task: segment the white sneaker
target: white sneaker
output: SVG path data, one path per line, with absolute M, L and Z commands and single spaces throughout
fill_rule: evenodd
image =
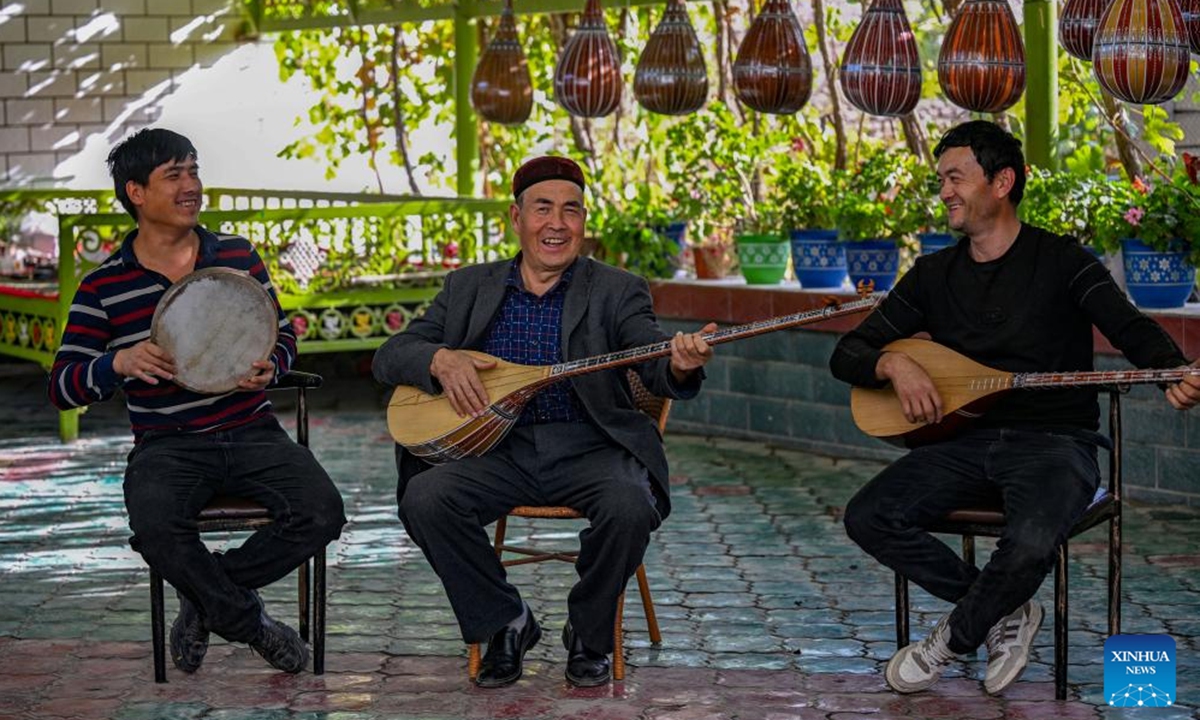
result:
M 911 644 L 899 650 L 886 665 L 885 676 L 888 685 L 897 692 L 907 694 L 918 692 L 926 689 L 935 683 L 955 654 L 947 647 L 950 639 L 949 614 L 946 614 L 938 623 L 928 637 L 917 643 Z
M 1031 644 L 1044 618 L 1044 612 L 1040 603 L 1030 600 L 1011 614 L 1001 619 L 990 629 L 986 638 L 988 661 L 984 682 L 985 690 L 990 694 L 998 694 L 1018 679 L 1027 666 Z

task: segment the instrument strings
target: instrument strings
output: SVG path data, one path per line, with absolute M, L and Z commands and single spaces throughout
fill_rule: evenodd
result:
M 839 305 L 832 305 L 822 308 L 718 330 L 701 335 L 708 344 L 717 344 L 755 335 L 775 329 L 812 322 L 861 311 L 876 306 L 883 297 L 879 295 Z M 670 354 L 670 339 L 653 344 L 559 364 L 552 368 L 550 377 L 557 378 L 583 373 L 610 364 L 619 366 Z

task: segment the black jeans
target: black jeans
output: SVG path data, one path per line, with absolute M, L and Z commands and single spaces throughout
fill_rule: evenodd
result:
M 249 641 L 260 626 L 258 606 L 250 591 L 279 580 L 339 536 L 345 522 L 342 499 L 332 481 L 307 448 L 294 443 L 272 416 L 231 430 L 196 434 L 147 434 L 129 454 L 123 489 L 132 532 L 131 546 L 174 587 L 197 606 L 207 628 L 230 641 Z M 267 507 L 274 522 L 252 534 L 242 545 L 219 554 L 210 552 L 200 539 L 195 518 L 212 497 L 219 494 L 243 497 Z
M 524 610 L 519 592 L 508 580 L 484 527 L 519 505 L 565 505 L 586 515 L 591 525 L 580 533 L 580 552 L 575 566 L 580 579 L 567 597 L 571 625 L 587 647 L 597 652 L 612 653 L 617 599 L 641 563 L 651 533 L 661 522 L 646 469 L 630 454 L 589 423 L 558 423 L 517 427 L 489 454 L 433 467 L 400 484 L 398 491 L 399 514 L 411 538 L 419 545 L 442 581 L 466 642 L 483 642 Z
M 849 536 L 873 557 L 941 599 L 957 603 L 950 616 L 951 650 L 965 653 L 981 645 L 992 625 L 1031 598 L 1053 567 L 1056 549 L 1065 540 L 1070 527 L 1092 500 L 1098 485 L 1097 441 L 1104 438 L 1090 433 L 1066 434 L 1006 429 L 979 429 L 941 443 L 915 449 L 878 474 L 853 497 L 846 510 L 845 525 Z M 1007 524 L 994 552 L 982 569 L 977 569 L 924 529 L 951 511 L 968 507 L 1003 507 Z

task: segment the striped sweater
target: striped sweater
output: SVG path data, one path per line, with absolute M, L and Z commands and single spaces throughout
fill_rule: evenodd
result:
M 191 392 L 167 380 L 154 386 L 136 378 L 119 376 L 112 367 L 116 352 L 149 338 L 152 318 L 158 302 L 172 282 L 164 276 L 140 265 L 132 247 L 137 230 L 127 235 L 120 249 L 84 278 L 73 299 L 62 341 L 50 374 L 49 391 L 50 401 L 61 410 L 78 407 L 110 398 L 119 387 L 123 390 L 135 439 L 140 439 L 147 431 L 202 432 L 231 428 L 270 414 L 271 406 L 265 392 L 236 391 L 212 395 Z M 296 337 L 281 308 L 262 259 L 246 239 L 231 235 L 218 235 L 197 226 L 200 243 L 195 269 L 218 266 L 247 271 L 267 289 L 277 308 L 279 328 L 277 344 L 270 358 L 277 378 L 291 369 L 296 353 Z

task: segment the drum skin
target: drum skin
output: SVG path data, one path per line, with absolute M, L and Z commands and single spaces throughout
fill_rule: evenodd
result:
M 174 382 L 184 388 L 198 393 L 217 394 L 236 390 L 240 380 L 252 374 L 252 362 L 268 360 L 275 346 L 278 332 L 278 311 L 269 294 L 257 279 L 242 271 L 220 266 L 198 270 L 183 277 L 166 291 L 156 307 L 151 326 L 151 341 L 175 357 L 176 370 Z

